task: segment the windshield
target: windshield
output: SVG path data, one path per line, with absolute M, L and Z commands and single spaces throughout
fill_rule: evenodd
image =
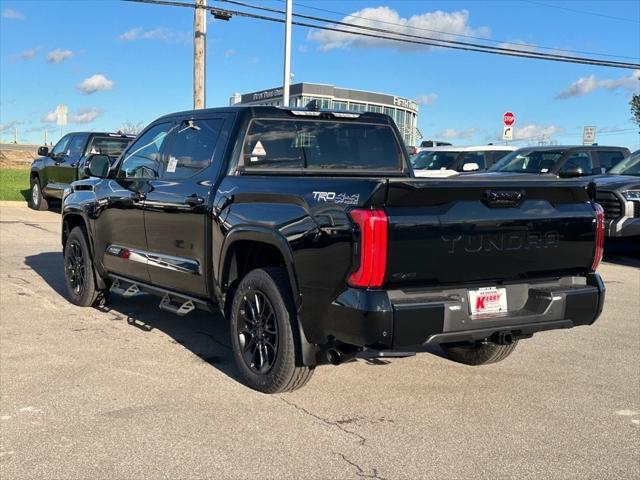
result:
M 608 173 L 612 174 L 629 175 L 640 176 L 640 151 L 637 151 L 632 154 L 610 169 Z
M 458 156 L 460 152 L 447 151 L 447 152 L 432 151 L 430 152 L 421 152 L 410 160 L 414 169 L 419 170 L 433 170 L 450 169 Z
M 554 167 L 556 163 L 564 154 L 564 150 L 533 150 L 531 151 L 517 151 L 507 155 L 489 169 L 489 171 L 498 172 L 533 173 L 546 173 L 551 171 Z

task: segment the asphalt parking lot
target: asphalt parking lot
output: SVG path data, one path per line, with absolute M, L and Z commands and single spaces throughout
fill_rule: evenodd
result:
M 59 239 L 59 215 L 53 212 L 36 212 L 18 206 L 1 206 L 0 211 L 0 478 L 84 478 L 117 479 L 152 478 L 366 478 L 389 479 L 401 478 L 636 479 L 640 477 L 640 270 L 638 261 L 618 257 L 600 267 L 608 289 L 604 314 L 594 326 L 539 334 L 524 343 L 504 363 L 472 368 L 443 359 L 436 348 L 413 357 L 389 360 L 359 360 L 340 367 L 320 367 L 307 387 L 294 393 L 268 396 L 249 390 L 239 382 L 230 352 L 227 329 L 219 316 L 198 312 L 183 319 L 156 309 L 157 299 L 146 296 L 128 301 L 115 297 L 106 310 L 76 308 L 65 300 Z

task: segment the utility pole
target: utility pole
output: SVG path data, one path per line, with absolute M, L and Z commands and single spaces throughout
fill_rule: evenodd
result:
M 206 65 L 206 0 L 195 0 L 194 17 L 194 63 L 193 86 L 193 103 L 194 109 L 204 109 L 206 104 L 205 97 Z
M 14 129 L 14 144 L 17 144 L 18 142 L 18 130 L 16 126 Z
M 290 85 L 290 64 L 291 42 L 292 14 L 292 0 L 286 0 L 286 10 L 285 33 L 284 63 L 283 94 L 283 107 L 289 107 Z

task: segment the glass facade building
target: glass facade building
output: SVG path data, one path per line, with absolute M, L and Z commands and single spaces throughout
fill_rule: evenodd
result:
M 310 102 L 316 100 L 321 109 L 340 110 L 346 111 L 383 113 L 389 115 L 396 123 L 407 145 L 416 145 L 421 136 L 417 126 L 418 105 L 415 101 L 400 97 L 386 94 L 341 88 L 331 85 L 304 83 L 297 83 L 290 86 L 290 107 L 304 107 Z M 237 93 L 230 97 L 230 105 L 266 105 L 281 106 L 283 101 L 283 89 L 283 87 L 243 94 Z

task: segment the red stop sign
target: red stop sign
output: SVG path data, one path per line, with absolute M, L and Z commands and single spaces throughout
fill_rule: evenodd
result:
M 503 122 L 505 126 L 512 126 L 515 122 L 515 117 L 513 113 L 511 112 L 505 112 L 503 116 Z

